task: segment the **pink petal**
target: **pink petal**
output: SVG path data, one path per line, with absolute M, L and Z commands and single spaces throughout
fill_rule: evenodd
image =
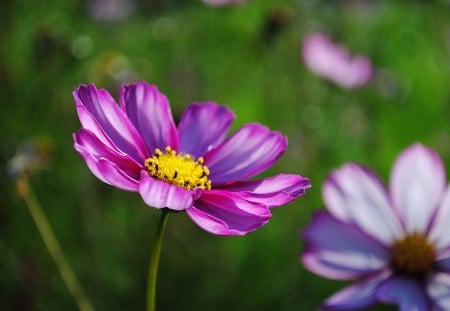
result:
M 387 271 L 383 271 L 354 285 L 346 287 L 327 299 L 324 304 L 324 309 L 329 310 L 361 310 L 370 306 L 376 303 L 375 294 L 380 284 L 390 276 L 391 272 Z
M 202 197 L 194 203 L 193 207 L 187 210 L 189 217 L 201 228 L 213 234 L 230 236 L 233 235 L 243 235 L 253 231 L 266 224 L 271 216 L 270 211 L 263 205 L 250 202 L 242 198 L 238 195 L 230 192 L 219 190 L 214 190 L 210 191 L 204 191 Z
M 307 268 L 317 274 L 333 279 L 341 279 L 345 280 L 363 277 L 386 268 L 389 263 L 389 253 L 388 249 L 353 225 L 344 223 L 335 218 L 329 212 L 316 212 L 308 227 L 302 231 L 302 235 L 306 242 L 306 248 L 302 257 L 302 261 Z
M 89 130 L 82 128 L 73 136 L 75 144 L 75 149 L 82 149 L 84 153 L 88 153 L 94 158 L 106 158 L 109 162 L 114 163 L 116 167 L 131 178 L 135 180 L 139 180 L 140 173 L 142 166 L 129 156 L 117 150 L 112 149 L 99 140 L 96 135 Z
M 431 218 L 440 204 L 443 197 L 446 185 L 446 179 L 445 168 L 438 154 L 432 150 L 420 144 L 415 144 L 404 151 L 400 154 L 396 161 L 391 174 L 391 180 L 390 189 L 394 205 L 401 217 L 405 227 L 408 232 L 426 232 L 428 228 Z
M 305 37 L 303 41 L 302 48 L 302 54 L 305 64 L 308 68 L 310 70 L 317 75 L 327 77 L 330 71 L 333 66 L 333 60 L 337 58 L 334 53 L 334 49 L 331 41 L 328 37 L 323 34 L 319 33 L 312 33 Z
M 302 46 L 302 56 L 306 66 L 310 71 L 337 84 L 342 87 L 350 89 L 360 87 L 366 84 L 371 78 L 373 74 L 372 64 L 367 57 L 359 55 L 352 57 L 346 48 L 335 43 L 327 36 L 321 33 L 312 33 L 305 37 Z
M 266 127 L 259 124 L 247 124 L 241 128 L 221 145 L 215 149 L 212 150 L 205 155 L 205 163 L 211 171 L 210 178 L 215 186 L 249 178 L 258 174 L 274 164 L 287 147 L 287 139 L 278 132 L 272 132 Z
M 89 111 L 84 105 L 76 105 L 78 116 L 83 127 L 84 128 L 90 131 L 105 145 L 112 149 L 116 150 L 117 152 L 121 152 L 117 147 L 111 140 L 107 135 L 93 116 Z
M 444 199 L 441 205 L 437 211 L 432 221 L 428 237 L 435 247 L 439 253 L 443 252 L 450 248 L 450 227 L 449 223 L 450 217 L 450 187 L 448 187 L 445 194 Z
M 417 279 L 400 276 L 394 276 L 383 283 L 379 288 L 377 292 L 377 299 L 383 302 L 396 304 L 400 311 L 427 311 L 431 310 L 428 297 L 423 287 Z
M 117 164 L 112 162 L 107 158 L 98 156 L 93 153 L 92 154 L 92 150 L 86 149 L 86 147 L 80 144 L 75 141 L 75 148 L 81 155 L 84 159 L 88 167 L 95 176 L 104 182 L 114 186 L 120 189 L 128 191 L 138 191 L 138 181 L 136 180 L 121 169 Z M 74 139 L 77 140 L 76 136 Z
M 197 158 L 204 155 L 208 151 L 222 143 L 234 118 L 233 112 L 225 106 L 220 106 L 213 102 L 209 102 L 205 103 L 191 103 L 185 110 L 178 127 L 178 131 L 180 138 L 180 150 L 186 153 L 193 155 Z
M 139 134 L 125 114 L 121 110 L 106 90 L 98 89 L 93 85 L 80 85 L 73 93 L 82 126 L 87 129 L 96 134 L 102 142 L 111 147 L 111 143 L 121 151 L 129 155 L 138 162 L 143 163 L 148 156 L 148 152 L 142 139 Z
M 148 149 L 152 152 L 157 148 L 161 150 L 168 146 L 175 150 L 178 150 L 178 134 L 172 116 L 168 99 L 164 94 L 160 93 L 156 86 L 150 85 L 143 81 L 140 82 L 123 85 L 121 89 L 121 106 L 123 110 L 142 136 Z
M 150 177 L 146 171 L 142 171 L 138 190 L 146 204 L 159 209 L 164 208 L 170 208 L 168 209 L 179 211 L 187 209 L 191 207 L 195 199 L 199 197 L 201 193 L 201 189 L 190 191 L 163 181 Z
M 360 87 L 368 83 L 371 79 L 373 75 L 373 70 L 372 65 L 369 59 L 365 57 L 361 56 L 357 56 L 350 60 L 345 71 L 346 71 L 347 76 L 344 77 L 344 74 L 340 81 L 348 88 L 355 88 Z
M 326 181 L 323 187 L 323 194 L 328 210 L 336 217 L 342 221 L 355 224 L 361 229 L 387 245 L 401 236 L 403 232 L 400 222 L 390 206 L 386 190 L 375 173 L 356 164 L 346 164 L 334 172 Z
M 281 174 L 273 177 L 260 180 L 239 182 L 234 183 L 220 187 L 218 188 L 225 190 L 238 193 L 241 196 L 247 200 L 257 203 L 263 204 L 270 208 L 277 207 L 286 204 L 304 194 L 311 186 L 308 179 L 297 175 Z
M 432 302 L 435 307 L 435 310 L 443 311 L 450 310 L 450 273 L 434 273 L 427 281 L 427 293 L 430 297 Z

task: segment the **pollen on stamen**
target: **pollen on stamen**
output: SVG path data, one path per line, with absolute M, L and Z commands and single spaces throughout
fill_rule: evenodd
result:
M 164 154 L 160 149 L 156 149 L 153 156 L 145 160 L 145 166 L 149 175 L 154 178 L 170 183 L 185 189 L 192 190 L 196 188 L 201 188 L 207 190 L 211 190 L 211 182 L 208 177 L 210 172 L 207 166 L 203 165 L 204 159 L 201 157 L 195 161 L 194 157 L 189 154 L 179 154 L 168 145 L 165 149 Z
M 394 269 L 398 272 L 412 274 L 422 274 L 426 272 L 430 269 L 435 258 L 435 249 L 433 245 L 429 243 L 426 237 L 415 232 L 414 234 L 409 235 L 402 239 L 395 242 L 392 249 L 391 260 Z

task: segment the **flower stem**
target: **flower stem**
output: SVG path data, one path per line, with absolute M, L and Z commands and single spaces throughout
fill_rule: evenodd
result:
M 169 213 L 168 209 L 163 209 L 161 215 L 153 247 L 151 251 L 148 279 L 147 286 L 147 311 L 156 311 L 156 290 L 157 276 L 160 257 L 165 229 Z
M 63 280 L 78 305 L 79 310 L 84 311 L 93 311 L 94 309 L 91 303 L 87 297 L 76 276 L 60 246 L 60 245 L 51 227 L 45 214 L 33 192 L 26 176 L 22 175 L 16 180 L 16 188 L 17 192 L 24 200 L 48 251 L 55 262 Z

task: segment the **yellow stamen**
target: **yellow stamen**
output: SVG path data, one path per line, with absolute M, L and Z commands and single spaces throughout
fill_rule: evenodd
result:
M 145 160 L 145 166 L 150 176 L 189 190 L 192 190 L 198 187 L 207 190 L 211 190 L 211 182 L 208 177 L 209 175 L 209 169 L 204 164 L 203 166 L 204 160 L 201 156 L 196 162 L 192 155 L 186 154 L 178 154 L 168 146 L 166 146 L 164 154 L 160 149 L 156 149 L 153 156 Z
M 429 243 L 426 237 L 418 233 L 414 233 L 405 237 L 401 240 L 396 241 L 393 246 L 393 250 L 391 256 L 392 264 L 395 270 L 399 272 L 414 274 L 420 274 L 424 273 L 430 269 L 435 258 L 435 249 L 433 245 Z

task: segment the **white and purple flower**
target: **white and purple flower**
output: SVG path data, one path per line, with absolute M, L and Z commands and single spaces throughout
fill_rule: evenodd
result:
M 108 92 L 93 85 L 81 85 L 73 93 L 82 128 L 74 134 L 75 148 L 82 156 L 93 174 L 103 181 L 123 190 L 139 192 L 145 203 L 158 209 L 167 208 L 174 211 L 185 211 L 198 226 L 211 233 L 221 235 L 242 235 L 255 230 L 267 223 L 271 216 L 270 209 L 287 203 L 302 195 L 310 187 L 309 180 L 298 175 L 280 174 L 273 177 L 259 180 L 247 180 L 273 165 L 287 148 L 287 139 L 279 133 L 257 123 L 245 125 L 227 139 L 226 135 L 235 116 L 231 110 L 214 102 L 192 103 L 186 108 L 177 127 L 174 123 L 167 97 L 158 91 L 157 87 L 142 81 L 121 86 L 119 107 Z
M 304 38 L 301 51 L 304 63 L 310 71 L 319 76 L 329 80 L 343 88 L 350 89 L 358 88 L 363 86 L 369 82 L 373 74 L 373 70 L 371 62 L 367 57 L 359 55 L 351 56 L 346 48 L 333 42 L 328 36 L 322 33 L 311 33 Z
M 450 189 L 447 185 L 445 168 L 438 154 L 425 146 L 416 143 L 401 153 L 394 165 L 388 191 L 374 172 L 356 164 L 347 164 L 332 173 L 323 186 L 323 194 L 327 209 L 314 215 L 312 221 L 302 234 L 307 243 L 301 260 L 310 271 L 331 279 L 346 280 L 358 280 L 357 284 L 345 288 L 327 299 L 322 307 L 326 310 L 359 310 L 379 302 L 396 304 L 400 310 L 450 310 Z

